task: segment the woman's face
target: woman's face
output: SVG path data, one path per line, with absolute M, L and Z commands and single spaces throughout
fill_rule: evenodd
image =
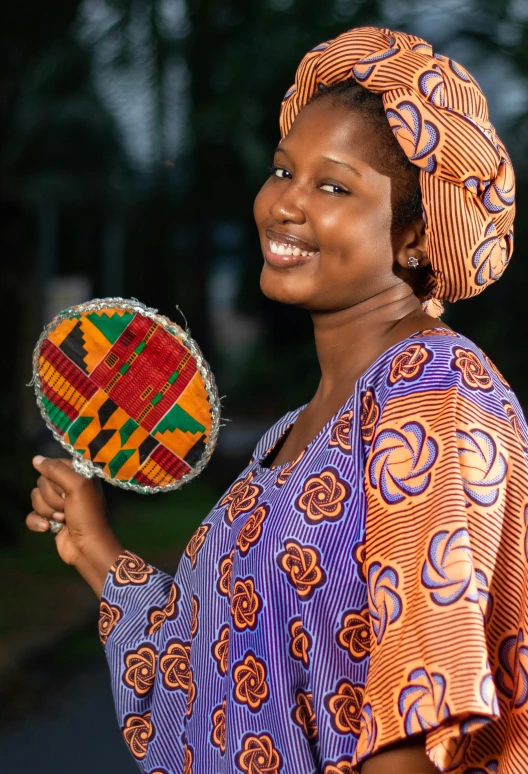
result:
M 260 287 L 267 297 L 314 311 L 335 311 L 351 307 L 401 282 L 394 270 L 396 244 L 391 234 L 393 181 L 376 160 L 376 144 L 379 140 L 373 127 L 362 116 L 332 102 L 330 98 L 322 97 L 305 107 L 296 118 L 292 128 L 275 153 L 272 173 L 255 198 L 254 213 L 264 258 Z

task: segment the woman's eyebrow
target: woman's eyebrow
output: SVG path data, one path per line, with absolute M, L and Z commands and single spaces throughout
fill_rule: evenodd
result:
M 345 162 L 329 157 L 323 155 L 322 159 L 329 162 L 346 168 L 356 175 L 361 178 L 362 176 L 360 172 L 355 168 L 349 164 Z M 275 153 L 279 152 L 288 155 L 286 150 L 280 146 L 275 149 Z

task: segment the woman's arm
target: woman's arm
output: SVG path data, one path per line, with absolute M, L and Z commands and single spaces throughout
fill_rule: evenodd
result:
M 362 774 L 438 774 L 439 770 L 431 763 L 426 754 L 424 748 L 425 739 L 423 734 L 384 749 L 364 762 L 360 770 Z

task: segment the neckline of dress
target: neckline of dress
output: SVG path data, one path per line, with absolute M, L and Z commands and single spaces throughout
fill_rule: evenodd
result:
M 343 412 L 348 404 L 355 401 L 356 393 L 360 384 L 381 361 L 402 345 L 413 339 L 420 338 L 421 333 L 426 337 L 429 331 L 445 330 L 444 326 L 436 326 L 416 332 L 397 342 L 380 354 L 365 370 L 357 379 L 352 393 L 301 452 L 293 460 L 274 466 L 266 466 L 262 465 L 263 460 L 269 456 L 294 425 L 299 415 L 308 403 L 288 413 L 284 419 L 285 424 L 280 429 L 280 433 L 273 445 L 259 455 L 255 462 L 260 471 L 275 473 L 292 464 L 305 455 L 332 426 Z M 453 331 L 454 336 L 461 335 Z

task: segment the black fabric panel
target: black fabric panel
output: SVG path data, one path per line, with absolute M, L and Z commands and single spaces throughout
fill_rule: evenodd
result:
M 88 446 L 89 451 L 91 459 L 93 460 L 106 443 L 110 440 L 117 431 L 112 429 L 107 430 L 103 429 L 97 435 L 91 442 Z
M 159 441 L 152 436 L 148 435 L 138 448 L 139 455 L 140 465 L 144 463 L 144 462 L 152 452 L 159 444 Z
M 98 414 L 101 427 L 102 429 L 106 423 L 117 409 L 118 407 L 116 403 L 109 398 L 102 404 L 98 411 Z
M 205 451 L 206 447 L 205 436 L 203 435 L 188 452 L 184 459 L 184 460 L 190 467 L 194 467 L 198 462 Z
M 83 359 L 87 355 L 87 351 L 84 347 L 84 335 L 78 320 L 77 323 L 59 347 L 65 355 L 79 367 L 84 373 L 88 373 L 87 366 Z

